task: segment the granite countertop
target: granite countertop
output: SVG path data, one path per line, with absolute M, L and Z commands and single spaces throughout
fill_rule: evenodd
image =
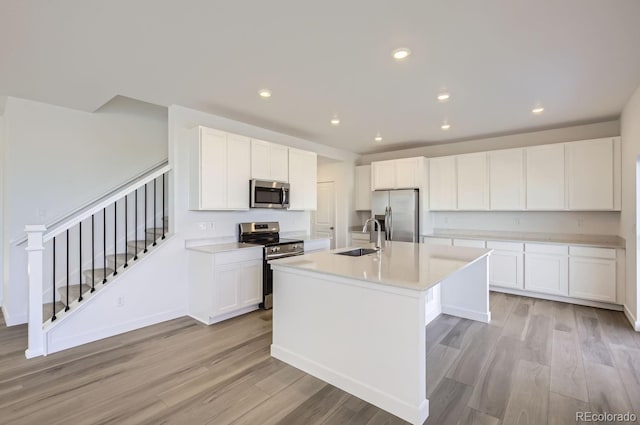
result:
M 556 244 L 587 246 L 609 248 L 625 248 L 625 240 L 619 236 L 609 235 L 564 234 L 553 233 L 491 231 L 459 230 L 449 229 L 435 229 L 433 233 L 421 235 L 428 237 L 458 238 L 463 239 L 494 240 L 522 242 L 534 242 Z
M 308 254 L 301 257 L 292 257 L 270 261 L 274 268 L 295 269 L 403 288 L 421 291 L 428 289 L 441 281 L 446 277 L 489 254 L 493 250 L 477 248 L 440 246 L 403 242 L 396 242 L 386 241 L 381 254 L 375 253 L 359 257 L 340 255 L 335 253 L 351 250 L 345 248 Z
M 210 244 L 208 245 L 192 246 L 186 247 L 186 249 L 194 251 L 212 254 L 231 251 L 248 248 L 261 248 L 264 246 L 256 244 L 244 243 L 235 242 L 235 243 Z

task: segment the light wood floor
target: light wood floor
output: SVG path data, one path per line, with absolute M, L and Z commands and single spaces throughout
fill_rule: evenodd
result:
M 271 312 L 259 311 L 208 327 L 186 317 L 42 358 L 25 361 L 26 326 L 6 328 L 0 318 L 0 424 L 169 424 L 192 425 L 206 424 L 289 425 L 404 424 L 402 420 L 270 357 Z M 491 293 L 492 325 L 442 315 L 426 328 L 428 344 L 427 369 L 431 415 L 426 424 L 575 424 L 575 411 L 624 413 L 630 411 L 640 415 L 640 334 L 633 332 L 621 313 L 502 294 Z

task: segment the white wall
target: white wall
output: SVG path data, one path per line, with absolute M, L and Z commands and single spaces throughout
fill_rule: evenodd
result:
M 626 296 L 628 312 L 636 319 L 636 330 L 640 330 L 638 307 L 640 305 L 637 276 L 638 259 L 638 214 L 640 210 L 637 206 L 639 198 L 638 193 L 640 186 L 640 177 L 638 160 L 640 155 L 640 88 L 639 86 L 624 108 L 621 119 L 622 159 L 622 211 L 620 223 L 620 235 L 626 240 L 627 256 L 627 292 Z
M 359 166 L 374 161 L 420 156 L 433 157 L 468 153 L 529 146 L 600 138 L 620 135 L 620 124 L 618 120 L 540 131 L 523 133 L 503 136 L 440 144 L 373 154 L 363 155 L 358 162 Z
M 6 242 L 5 239 L 4 202 L 4 195 L 5 191 L 4 182 L 5 163 L 4 144 L 4 116 L 0 115 L 0 307 L 3 303 L 3 299 L 5 275 L 4 276 L 5 264 L 4 247 Z
M 20 240 L 25 225 L 51 223 L 113 189 L 143 171 L 167 158 L 167 109 L 118 96 L 94 114 L 12 97 L 6 101 L 4 117 L 5 124 L 4 191 L 5 214 L 4 251 L 9 277 L 5 280 L 3 309 L 8 323 L 14 324 L 26 321 L 26 273 L 24 245 L 16 246 L 13 242 Z
M 335 248 L 341 248 L 349 245 L 349 227 L 360 222 L 357 215 L 354 211 L 354 190 L 355 168 L 353 161 L 343 161 L 339 162 L 326 162 L 318 165 L 318 182 L 328 182 L 332 181 L 335 183 L 337 216 L 335 226 L 336 233 Z
M 255 209 L 244 211 L 192 211 L 188 209 L 189 180 L 188 141 L 193 135 L 192 129 L 197 125 L 201 125 L 246 136 L 316 152 L 320 155 L 339 160 L 355 161 L 357 155 L 351 153 L 236 121 L 179 106 L 170 106 L 169 111 L 169 158 L 173 168 L 173 182 L 169 205 L 173 205 L 174 230 L 183 239 L 200 239 L 204 242 L 212 240 L 238 240 L 238 223 L 256 221 L 279 221 L 283 232 L 310 232 L 310 212 Z M 215 229 L 200 230 L 198 223 L 215 223 Z

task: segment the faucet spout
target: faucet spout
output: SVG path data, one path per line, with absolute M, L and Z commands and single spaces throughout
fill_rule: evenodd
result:
M 373 217 L 372 217 L 368 219 L 367 219 L 363 227 L 363 228 L 362 232 L 366 234 L 369 223 L 374 222 L 377 227 L 374 227 L 375 230 L 377 230 L 377 236 L 376 249 L 381 250 L 382 241 L 381 236 L 381 231 L 382 227 L 379 221 Z

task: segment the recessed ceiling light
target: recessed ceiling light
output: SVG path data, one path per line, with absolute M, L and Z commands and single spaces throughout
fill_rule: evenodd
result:
M 270 90 L 266 89 L 262 89 L 257 93 L 263 98 L 270 98 L 272 94 Z
M 382 142 L 383 139 L 379 132 L 378 132 L 374 138 L 374 141 L 377 142 Z
M 536 107 L 532 109 L 532 113 L 537 114 L 542 114 L 540 113 L 544 112 L 544 108 L 542 107 Z
M 437 99 L 437 100 L 441 102 L 445 102 L 445 101 L 449 100 L 450 96 L 450 94 L 446 92 L 445 92 L 438 94 Z
M 330 121 L 331 125 L 336 126 L 340 124 L 340 120 L 335 114 L 334 116 Z
M 392 55 L 393 58 L 397 60 L 403 60 L 407 58 L 411 53 L 411 50 L 407 48 L 400 48 L 393 50 Z
M 451 126 L 446 121 L 441 125 L 441 129 L 445 131 L 449 130 Z

